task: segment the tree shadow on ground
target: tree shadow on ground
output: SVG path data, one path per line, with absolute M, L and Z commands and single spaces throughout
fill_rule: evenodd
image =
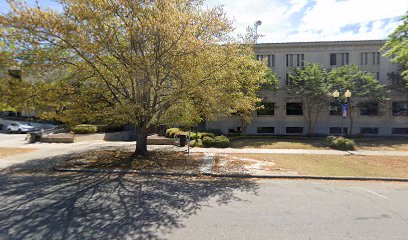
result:
M 176 229 L 184 227 L 183 219 L 195 214 L 204 206 L 213 201 L 220 205 L 235 201 L 245 201 L 234 196 L 234 191 L 244 191 L 256 194 L 258 187 L 256 182 L 249 180 L 227 179 L 209 180 L 194 178 L 143 178 L 132 175 L 106 174 L 75 174 L 32 176 L 2 174 L 0 178 L 0 238 L 11 239 L 165 239 L 165 235 Z

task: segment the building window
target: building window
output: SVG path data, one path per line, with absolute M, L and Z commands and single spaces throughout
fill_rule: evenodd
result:
M 392 134 L 408 134 L 408 128 L 392 128 Z
M 331 53 L 330 56 L 330 65 L 332 66 L 336 66 L 348 65 L 349 61 L 349 53 Z
M 262 106 L 264 107 L 260 109 L 257 109 L 257 114 L 258 116 L 263 115 L 274 115 L 275 103 L 271 102 L 261 102 L 260 104 L 259 102 L 259 107 Z
M 330 134 L 341 134 L 341 127 L 330 127 L 329 130 Z M 347 134 L 348 128 L 343 128 L 343 134 Z
M 257 133 L 262 134 L 273 134 L 275 131 L 274 132 L 275 128 L 273 127 L 257 127 Z
M 404 101 L 406 102 L 393 102 L 392 107 L 392 111 L 394 116 L 408 116 L 408 101 Z
M 268 64 L 268 68 L 269 66 L 270 68 L 275 66 L 275 55 L 267 55 Z
M 361 103 L 360 108 L 360 115 L 365 116 L 374 116 L 378 115 L 378 102 L 363 102 L 365 103 Z
M 286 54 L 286 66 L 289 67 L 289 66 L 302 67 L 304 66 L 304 54 Z
M 256 60 L 258 60 L 263 61 L 264 57 L 264 55 L 256 55 Z
M 303 134 L 303 127 L 286 127 L 286 133 L 289 134 Z
M 336 65 L 336 54 L 332 54 L 334 53 L 330 54 L 330 65 Z
M 360 128 L 360 133 L 363 134 L 378 134 L 378 128 L 372 127 L 362 127 L 364 128 Z
M 360 65 L 368 65 L 370 64 L 375 65 L 379 65 L 380 63 L 380 52 L 363 52 L 361 53 L 360 54 Z
M 302 103 L 286 103 L 286 115 L 303 115 Z
M 330 115 L 341 115 L 341 107 L 339 103 L 335 102 L 330 102 L 329 111 L 330 109 Z
M 399 72 L 389 72 L 391 73 L 387 73 L 388 78 L 393 86 L 397 86 L 401 85 L 402 81 L 401 80 L 401 76 Z

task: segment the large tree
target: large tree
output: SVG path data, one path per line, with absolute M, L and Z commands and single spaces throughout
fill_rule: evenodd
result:
M 405 81 L 405 85 L 408 90 L 408 31 L 408 11 L 402 19 L 402 24 L 396 28 L 392 34 L 391 33 L 386 43 L 381 50 L 385 51 L 385 56 L 391 57 L 393 62 L 400 64 L 401 68 L 401 73 Z
M 230 38 L 232 27 L 221 7 L 205 8 L 201 0 L 73 0 L 58 0 L 64 9 L 60 12 L 38 7 L 29 7 L 17 1 L 8 0 L 12 10 L 8 13 L 0 16 L 2 28 L 0 39 L 13 49 L 4 46 L 2 50 L 8 53 L 8 59 L 19 63 L 23 69 L 30 69 L 30 73 L 37 79 L 67 70 L 73 77 L 60 82 L 53 78 L 45 84 L 43 93 L 57 93 L 60 88 L 67 97 L 57 94 L 56 99 L 64 102 L 63 106 L 57 103 L 54 107 L 66 112 L 71 107 L 73 114 L 93 112 L 99 117 L 108 121 L 132 124 L 136 126 L 137 136 L 136 153 L 142 155 L 147 153 L 146 142 L 148 130 L 160 123 L 169 123 L 185 120 L 185 113 L 195 114 L 203 112 L 208 116 L 220 113 L 232 113 L 237 106 L 254 106 L 258 100 L 254 94 L 265 80 L 266 66 L 262 63 L 255 61 L 250 44 Z M 243 78 L 241 69 L 249 69 L 252 74 Z M 200 99 L 200 103 L 193 103 L 193 99 Z M 251 87 L 242 87 L 246 83 Z M 37 82 L 35 86 L 42 85 Z
M 311 136 L 314 132 L 314 129 L 320 113 L 328 104 L 328 96 L 330 92 L 328 81 L 328 75 L 327 70 L 318 64 L 314 64 L 306 63 L 304 67 L 298 67 L 294 68 L 292 74 L 289 74 L 290 83 L 287 87 L 288 95 L 298 99 L 302 102 L 302 105 L 305 119 L 307 123 L 308 129 L 307 135 Z

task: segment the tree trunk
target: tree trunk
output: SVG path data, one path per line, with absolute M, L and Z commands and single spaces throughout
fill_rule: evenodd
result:
M 136 149 L 134 154 L 143 156 L 147 154 L 147 140 L 148 132 L 146 128 L 142 127 L 136 127 Z
M 348 111 L 349 110 L 348 116 L 350 119 L 350 124 L 349 128 L 351 129 L 348 130 L 350 137 L 352 134 L 353 128 L 353 124 L 352 109 L 350 104 Z
M 311 109 L 308 109 L 307 112 L 307 119 L 308 129 L 307 136 L 310 137 L 311 137 L 313 133 L 312 124 L 312 113 Z

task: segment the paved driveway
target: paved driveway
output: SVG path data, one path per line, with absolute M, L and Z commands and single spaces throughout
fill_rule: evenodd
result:
M 2 132 L 0 132 L 0 147 L 27 147 L 30 145 L 25 141 L 26 135 L 27 134 L 10 134 Z

